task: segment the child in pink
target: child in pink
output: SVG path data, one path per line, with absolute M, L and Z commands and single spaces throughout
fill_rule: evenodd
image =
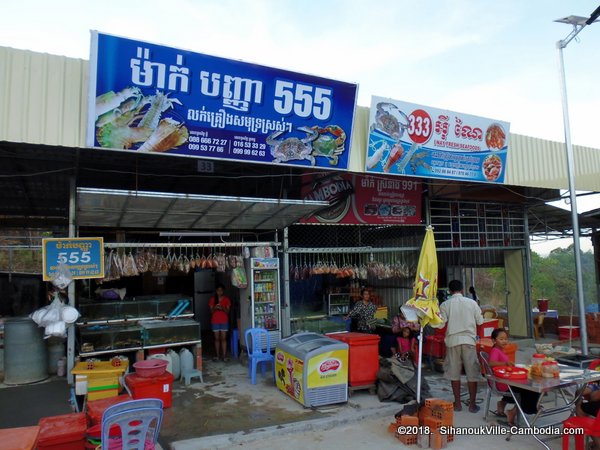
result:
M 504 349 L 508 342 L 508 334 L 506 330 L 499 328 L 492 331 L 491 337 L 494 345 L 490 351 L 489 358 L 489 363 L 490 367 L 503 366 L 514 366 L 504 351 Z M 533 414 L 537 412 L 537 403 L 539 399 L 539 394 L 523 389 L 513 387 L 513 392 L 518 393 L 520 397 L 519 403 L 525 414 Z M 504 410 L 507 403 L 514 403 L 514 398 L 510 395 L 505 395 L 497 404 L 496 416 L 506 417 L 509 424 L 514 426 L 514 420 L 518 411 L 515 407 L 505 413 Z M 496 383 L 496 387 L 499 391 L 508 393 L 508 385 L 501 383 Z
M 398 353 L 411 357 L 416 363 L 417 353 L 417 343 L 415 338 L 411 336 L 411 331 L 409 327 L 405 327 L 401 329 L 400 337 L 399 335 L 396 339 L 397 343 L 397 349 L 392 349 L 392 353 Z

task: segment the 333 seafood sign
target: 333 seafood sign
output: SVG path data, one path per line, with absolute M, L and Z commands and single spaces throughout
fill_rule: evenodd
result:
M 509 123 L 378 97 L 372 97 L 366 166 L 366 171 L 401 175 L 495 183 L 504 183 L 509 135 Z
M 87 146 L 142 152 L 155 152 L 194 157 L 226 159 L 260 163 L 310 166 L 347 170 L 357 88 L 356 84 L 348 83 L 201 54 L 93 32 L 90 64 L 90 97 Z

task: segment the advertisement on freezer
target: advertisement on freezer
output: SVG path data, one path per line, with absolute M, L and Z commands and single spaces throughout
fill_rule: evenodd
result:
M 282 350 L 278 350 L 275 355 L 275 362 L 276 382 L 277 388 L 304 405 L 304 396 L 303 384 L 304 361 Z
M 365 166 L 365 172 L 490 183 L 504 183 L 509 145 L 509 123 L 431 107 L 373 96 L 371 103 L 369 125 L 368 145 Z
M 89 108 L 86 145 L 90 147 L 236 161 L 340 170 L 347 170 L 357 91 L 357 84 L 344 82 L 203 54 L 105 34 L 93 31 L 90 64 Z

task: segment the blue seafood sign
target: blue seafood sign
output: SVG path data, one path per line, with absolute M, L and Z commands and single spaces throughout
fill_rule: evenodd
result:
M 405 102 L 377 97 L 372 97 L 371 107 L 370 111 L 368 145 L 366 157 L 366 172 L 385 173 L 397 175 L 494 183 L 503 183 L 505 177 L 509 136 L 509 123 Z
M 357 91 L 357 85 L 168 47 L 122 38 L 93 31 L 90 64 L 90 91 L 86 144 L 90 147 L 130 151 L 159 153 L 191 157 L 223 159 L 249 162 L 347 170 Z

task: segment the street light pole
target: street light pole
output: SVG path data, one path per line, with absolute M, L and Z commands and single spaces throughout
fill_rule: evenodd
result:
M 569 35 L 564 39 L 557 42 L 560 81 L 563 115 L 566 154 L 567 162 L 568 184 L 570 195 L 570 200 L 573 234 L 576 280 L 576 287 L 578 303 L 580 328 L 581 351 L 583 355 L 588 355 L 587 330 L 585 316 L 585 302 L 583 292 L 582 263 L 581 265 L 579 226 L 577 207 L 577 198 L 575 185 L 574 166 L 574 155 L 570 132 L 570 126 L 567 97 L 566 82 L 563 53 L 563 49 L 578 35 L 581 30 L 595 21 L 600 14 L 600 5 L 592 14 L 589 18 L 575 16 L 571 16 L 555 21 L 557 22 L 570 24 L 574 27 Z

